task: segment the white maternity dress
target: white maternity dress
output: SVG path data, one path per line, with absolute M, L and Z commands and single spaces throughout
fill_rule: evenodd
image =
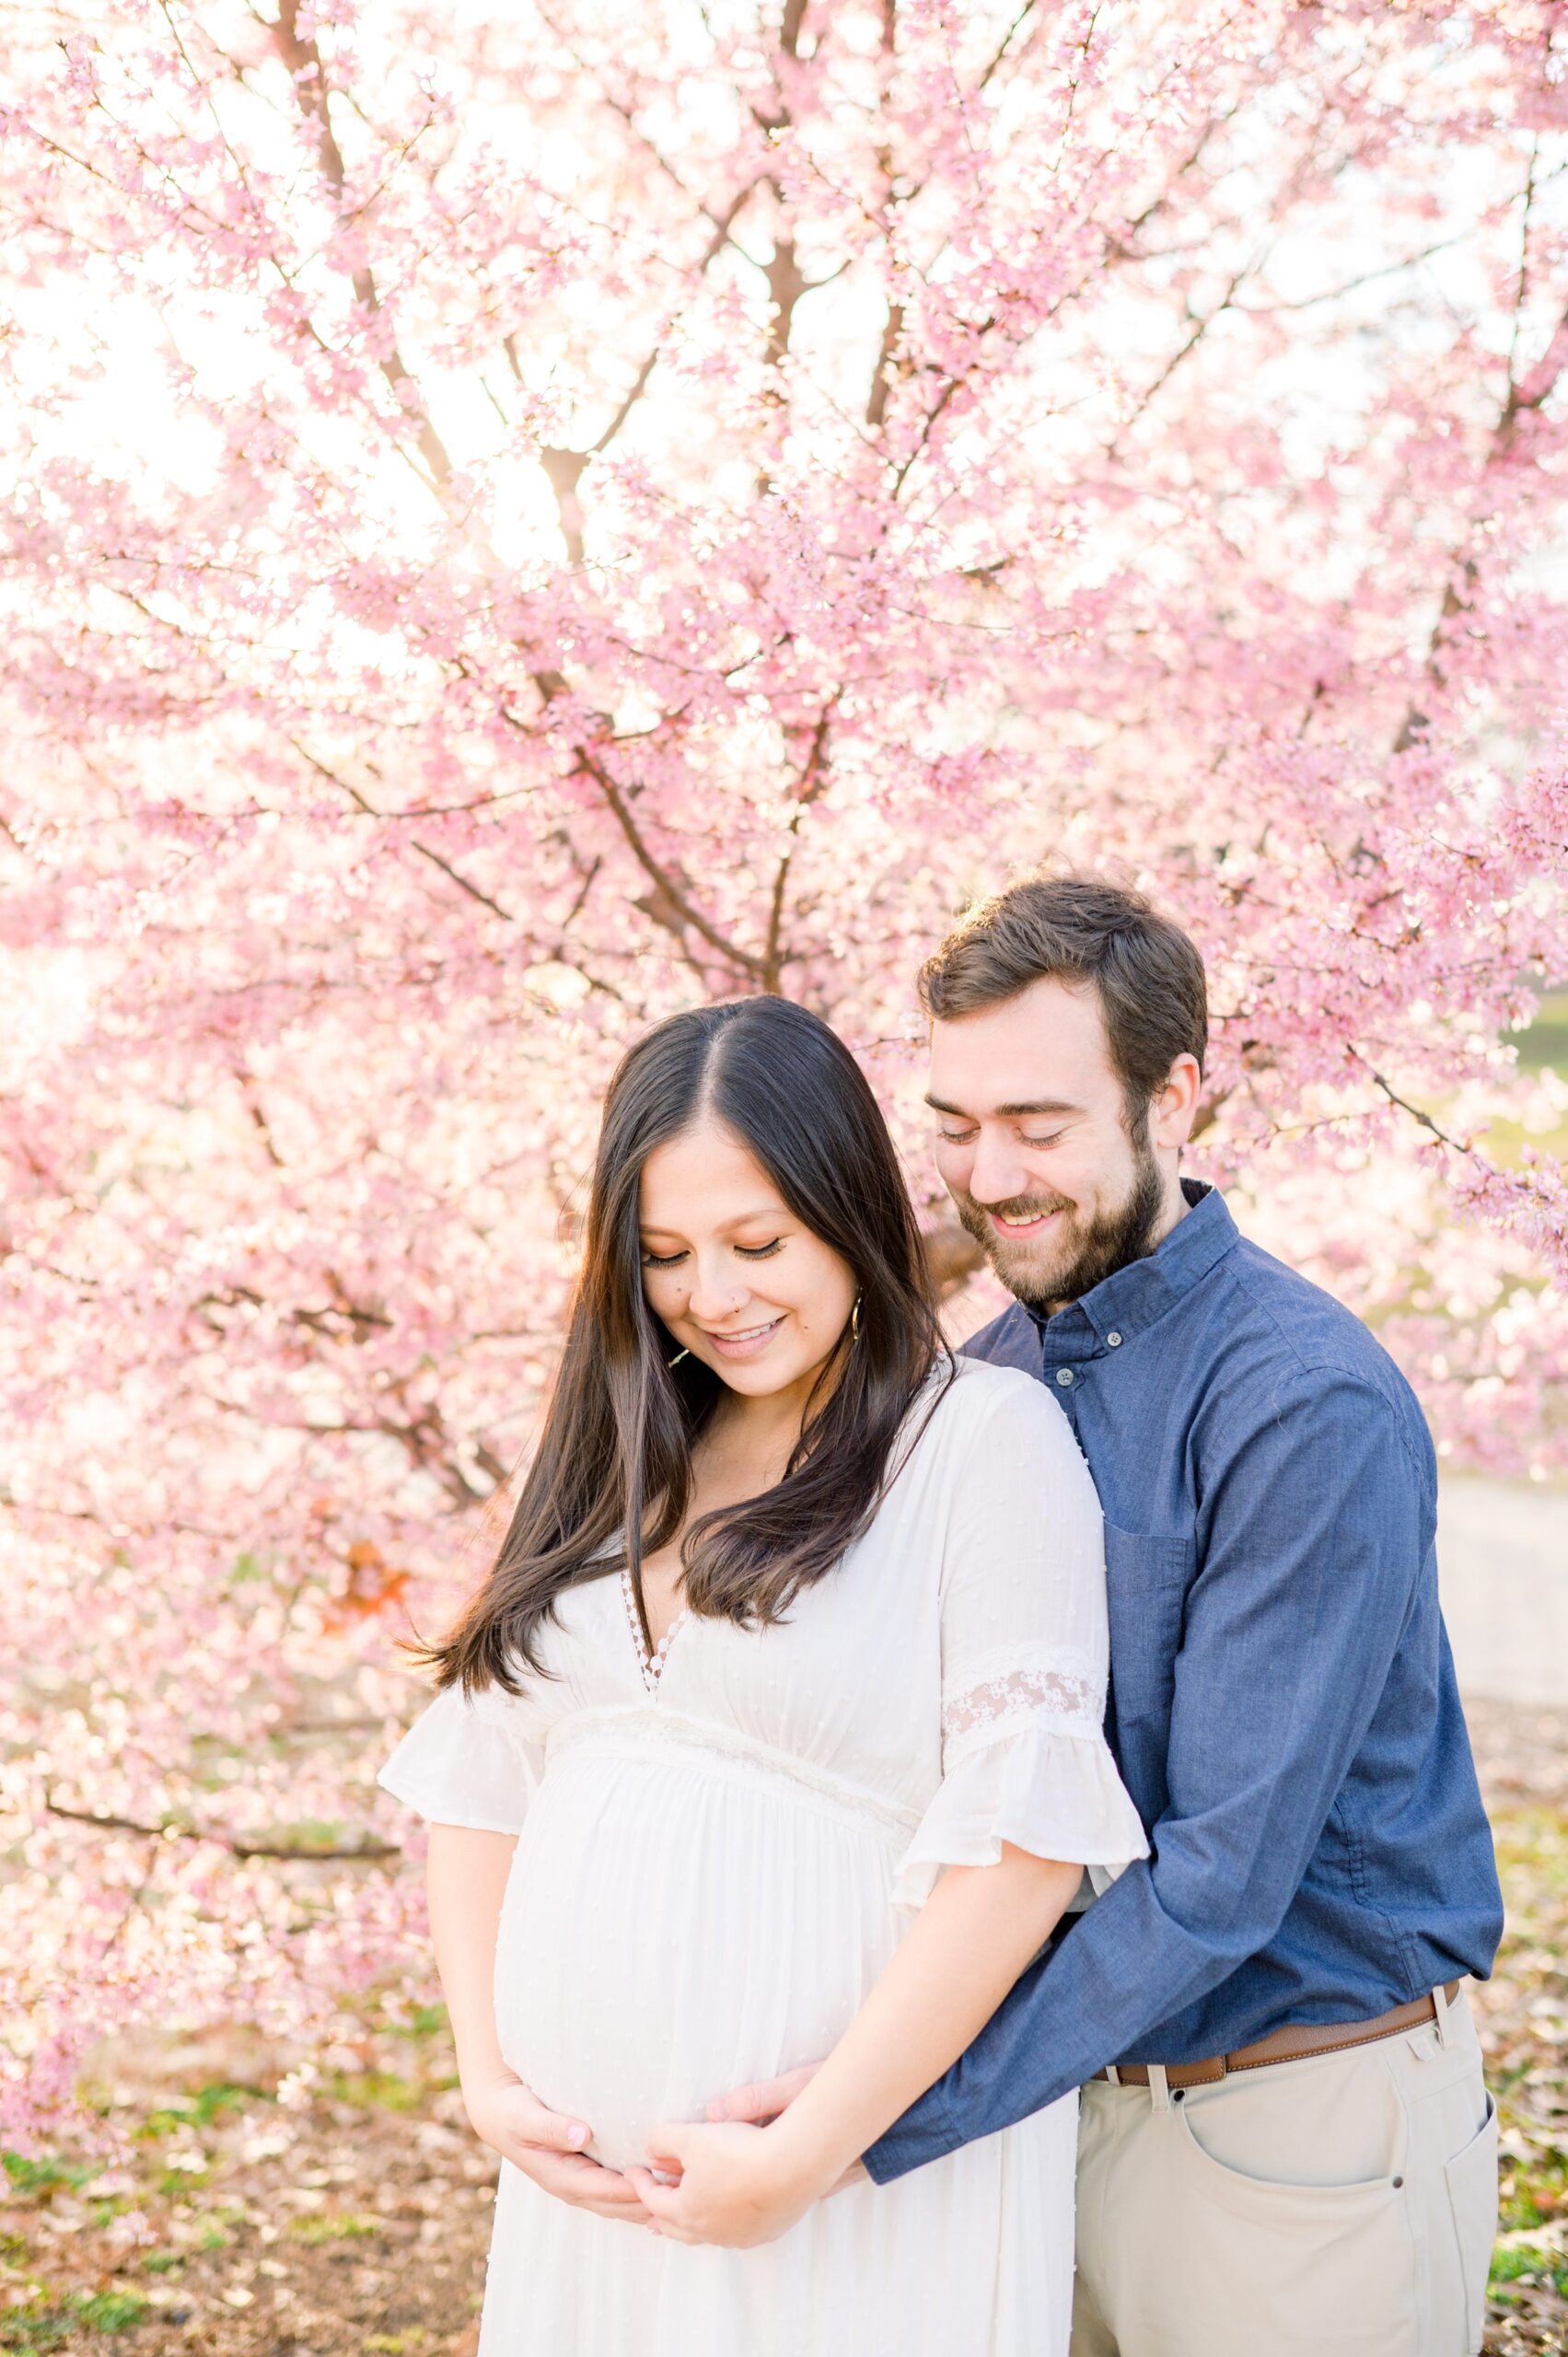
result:
M 656 1664 L 646 1664 L 618 1573 L 567 1591 L 543 1644 L 553 1678 L 530 1678 L 523 1698 L 447 1689 L 429 1705 L 389 1759 L 380 1782 L 429 1820 L 517 1835 L 501 1919 L 494 1991 L 506 2061 L 546 2104 L 592 2125 L 591 2154 L 616 2167 L 645 2158 L 645 2132 L 661 2119 L 700 2119 L 710 2096 L 827 2054 L 888 1963 L 945 1863 L 994 1863 L 1004 1839 L 1040 1855 L 1093 1865 L 1097 1887 L 1147 1847 L 1102 1735 L 1108 1640 L 1100 1511 L 1068 1421 L 1043 1387 L 1020 1372 L 961 1361 L 861 1539 L 770 1629 L 683 1615 Z M 884 2187 L 864 2182 L 820 2202 L 773 2244 L 745 2250 L 689 2247 L 561 2204 L 501 2164 L 479 2357 L 1065 2357 L 1070 2327 L 1076 2095 Z

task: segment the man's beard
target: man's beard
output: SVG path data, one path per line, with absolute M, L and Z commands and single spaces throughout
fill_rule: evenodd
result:
M 1164 1206 L 1164 1186 L 1159 1166 L 1149 1145 L 1145 1123 L 1133 1135 L 1134 1163 L 1130 1190 L 1118 1206 L 1101 1212 L 1086 1225 L 1074 1221 L 1072 1205 L 1063 1198 L 1041 1194 L 981 1207 L 967 1193 L 953 1198 L 961 1223 L 981 1245 L 997 1276 L 1025 1305 L 1040 1310 L 1080 1298 L 1123 1267 L 1150 1253 Z M 990 1213 L 1020 1222 L 1052 1212 L 1064 1213 L 1066 1231 L 1051 1265 L 1032 1265 L 1025 1239 L 1013 1247 L 994 1230 Z

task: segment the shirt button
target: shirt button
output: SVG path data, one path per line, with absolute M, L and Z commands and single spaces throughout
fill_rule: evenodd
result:
M 1120 1346 L 1122 1341 L 1122 1335 L 1118 1331 L 1111 1331 L 1107 1336 L 1108 1346 L 1113 1348 Z
M 1058 1368 L 1056 1378 L 1058 1385 L 1063 1387 L 1070 1387 L 1075 1380 L 1074 1371 L 1068 1367 Z

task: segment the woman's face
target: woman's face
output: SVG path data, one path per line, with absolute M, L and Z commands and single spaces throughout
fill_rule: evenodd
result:
M 851 1316 L 857 1286 L 850 1265 L 789 1212 L 770 1178 L 732 1131 L 713 1118 L 665 1143 L 649 1155 L 641 1173 L 639 1205 L 642 1274 L 646 1300 L 679 1346 L 689 1349 L 738 1394 L 761 1399 L 801 1386 L 804 1398 Z

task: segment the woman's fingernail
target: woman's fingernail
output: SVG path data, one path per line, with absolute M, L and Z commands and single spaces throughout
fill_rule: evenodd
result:
M 569 2142 L 575 2145 L 585 2144 L 588 2141 L 590 2131 L 583 2123 L 574 2123 L 569 2130 Z

